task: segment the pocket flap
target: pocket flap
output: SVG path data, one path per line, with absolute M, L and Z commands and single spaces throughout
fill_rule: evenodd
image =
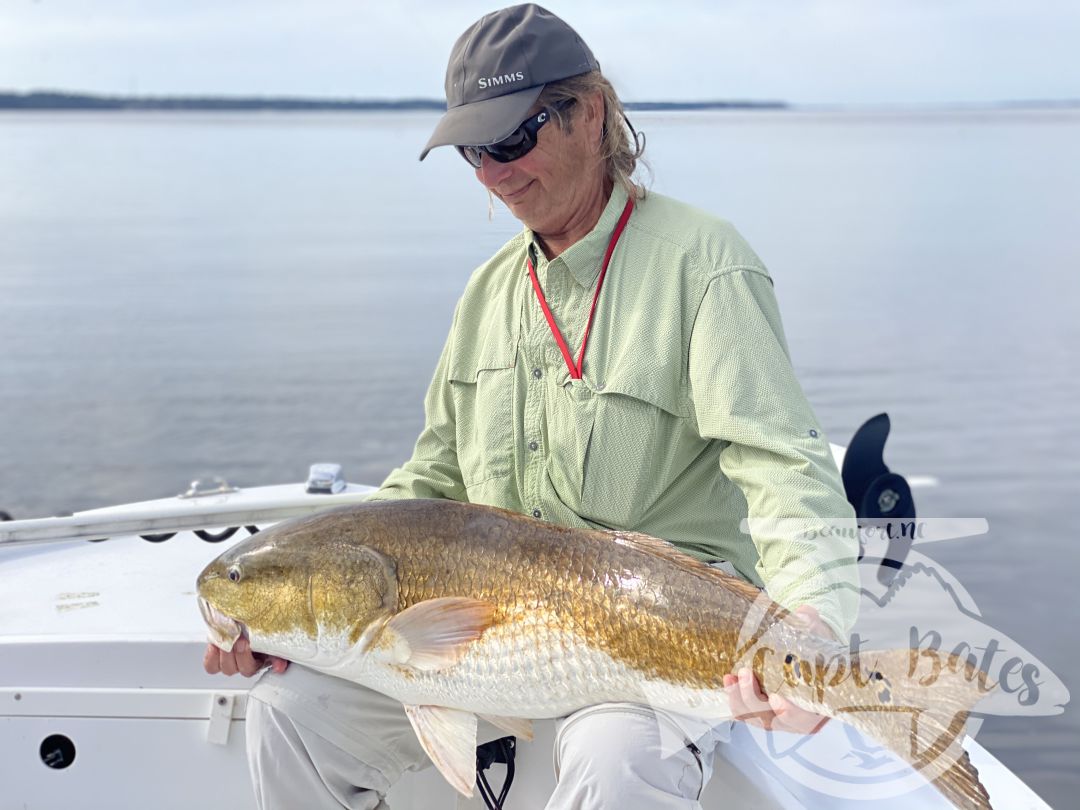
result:
M 518 335 L 516 324 L 511 333 L 507 332 L 505 325 L 494 317 L 478 326 L 475 331 L 465 332 L 459 329 L 455 331 L 448 364 L 447 376 L 449 380 L 468 383 L 476 383 L 478 371 L 513 368 L 516 364 Z
M 680 417 L 689 417 L 690 411 L 687 388 L 680 380 L 662 372 L 649 375 L 639 368 L 617 371 L 608 375 L 606 379 L 598 382 L 591 387 L 600 394 L 619 394 L 646 402 L 671 414 Z

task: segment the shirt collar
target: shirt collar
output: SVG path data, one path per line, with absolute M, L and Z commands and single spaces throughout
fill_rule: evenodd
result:
M 589 288 L 596 280 L 605 254 L 616 226 L 628 199 L 627 194 L 620 183 L 615 183 L 610 197 L 595 227 L 584 237 L 566 249 L 550 264 L 556 266 L 561 261 L 579 286 Z M 527 243 L 535 246 L 535 254 L 543 263 L 543 254 L 533 230 L 526 228 Z

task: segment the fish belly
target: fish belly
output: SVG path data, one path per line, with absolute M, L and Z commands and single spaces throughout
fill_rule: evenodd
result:
M 629 702 L 718 722 L 731 718 L 727 697 L 722 690 L 702 689 L 648 676 L 570 632 L 546 628 L 541 632 L 520 632 L 505 626 L 487 631 L 455 665 L 433 672 L 420 672 L 402 666 L 374 665 L 367 656 L 360 656 L 331 672 L 391 696 L 407 705 L 435 705 L 492 715 L 538 719 L 565 716 L 585 707 L 608 702 Z

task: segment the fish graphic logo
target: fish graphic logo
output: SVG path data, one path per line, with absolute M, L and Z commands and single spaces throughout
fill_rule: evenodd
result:
M 985 716 L 1045 716 L 1061 714 L 1069 700 L 1068 688 L 1046 665 L 1017 642 L 985 622 L 972 596 L 944 566 L 917 550 L 908 549 L 905 560 L 885 585 L 879 580 L 879 568 L 890 565 L 886 539 L 881 532 L 861 532 L 864 553 L 860 561 L 860 613 L 850 641 L 851 652 L 903 648 L 910 649 L 913 677 L 929 681 L 951 654 L 968 661 L 990 677 L 983 698 L 967 721 L 966 733 L 974 738 Z M 829 722 L 819 734 L 808 736 L 768 731 L 739 722 L 731 729 L 731 745 L 745 753 L 759 768 L 772 775 L 796 795 L 850 799 L 891 799 L 918 791 L 919 801 L 940 801 L 925 777 L 879 744 L 845 723 Z M 933 539 L 940 539 L 941 531 L 929 533 Z

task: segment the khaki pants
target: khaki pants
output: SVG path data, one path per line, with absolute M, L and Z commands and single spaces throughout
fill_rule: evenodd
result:
M 779 734 L 765 746 L 744 724 L 726 724 L 716 729 L 682 725 L 672 717 L 640 705 L 619 703 L 590 707 L 557 722 L 553 756 L 557 783 L 546 810 L 701 810 L 700 795 L 713 774 L 722 783 L 724 808 L 905 808 L 951 808 L 930 785 L 895 796 L 871 787 L 859 787 L 852 796 L 810 784 L 790 767 L 794 761 L 783 754 L 789 746 L 800 747 L 802 738 Z M 249 762 L 259 810 L 386 810 L 385 795 L 403 773 L 430 766 L 400 703 L 378 692 L 292 664 L 282 676 L 267 671 L 251 691 L 246 724 Z M 838 764 L 851 758 L 853 731 L 833 721 L 809 742 L 818 749 L 833 750 Z M 480 721 L 478 743 L 501 737 L 506 733 Z M 780 754 L 767 750 L 777 741 Z M 683 743 L 693 736 L 694 749 Z M 515 807 L 512 790 L 508 804 Z
M 384 810 L 384 795 L 403 773 L 430 766 L 400 703 L 373 690 L 294 665 L 283 676 L 267 672 L 252 689 L 246 724 L 249 761 L 259 810 L 307 808 L 322 810 Z M 554 755 L 558 784 L 548 804 L 549 810 L 599 810 L 603 808 L 693 810 L 711 773 L 715 736 L 707 732 L 696 741 L 696 752 L 680 743 L 685 732 L 665 717 L 659 720 L 650 709 L 632 704 L 607 704 L 583 710 L 559 722 Z M 506 733 L 480 721 L 478 743 L 501 737 Z M 675 749 L 666 756 L 661 755 L 662 744 Z

